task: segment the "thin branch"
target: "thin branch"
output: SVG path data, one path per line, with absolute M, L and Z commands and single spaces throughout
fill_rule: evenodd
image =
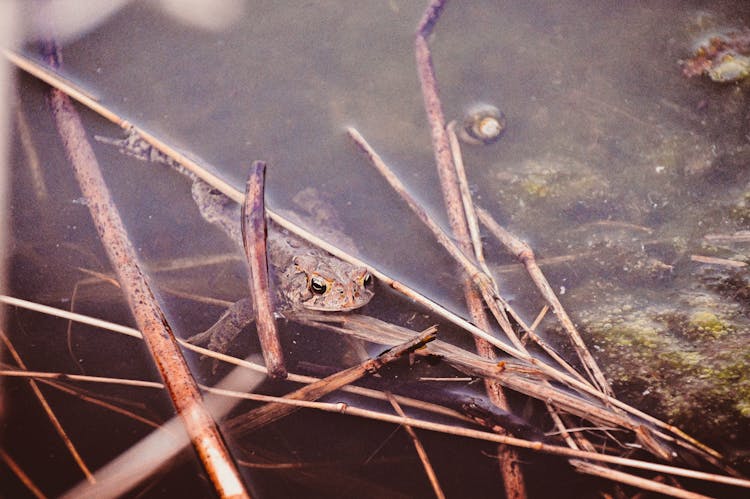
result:
M 265 173 L 266 163 L 256 160 L 249 171 L 246 187 L 246 198 L 242 206 L 242 239 L 249 267 L 249 283 L 253 306 L 253 312 L 262 351 L 269 374 L 272 378 L 286 378 L 288 373 L 284 365 L 283 350 L 281 345 L 274 315 L 273 300 L 269 284 L 270 282 L 266 249 L 266 234 L 267 234 L 264 197 Z
M 126 417 L 142 423 L 150 427 L 155 429 L 159 427 L 159 423 L 142 416 L 131 411 L 82 392 L 78 389 L 75 389 L 62 383 L 42 378 L 37 378 L 38 381 L 75 397 L 88 403 L 96 405 Z
M 15 115 L 18 132 L 22 148 L 26 156 L 28 169 L 30 174 L 36 197 L 38 202 L 43 203 L 47 202 L 48 198 L 48 191 L 42 170 L 40 159 L 33 141 L 31 132 L 26 115 L 18 103 L 15 107 Z

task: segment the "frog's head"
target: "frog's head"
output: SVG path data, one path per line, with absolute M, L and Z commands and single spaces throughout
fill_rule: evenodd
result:
M 372 286 L 373 278 L 366 268 L 345 262 L 332 257 L 325 257 L 304 255 L 295 257 L 293 261 L 296 285 L 293 295 L 288 297 L 298 305 L 306 309 L 322 311 L 350 311 L 363 306 L 369 302 L 373 296 Z

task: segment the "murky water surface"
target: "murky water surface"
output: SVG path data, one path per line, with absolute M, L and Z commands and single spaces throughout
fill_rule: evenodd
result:
M 475 200 L 508 229 L 529 242 L 621 398 L 706 440 L 747 470 L 750 408 L 748 273 L 740 264 L 750 261 L 741 231 L 750 229 L 748 82 L 717 84 L 704 77 L 685 78 L 680 65 L 702 36 L 750 26 L 750 7 L 743 2 L 675 2 L 450 2 L 430 42 L 446 118 L 460 120 L 467 109 L 480 101 L 497 105 L 507 117 L 508 130 L 496 145 L 464 147 L 464 157 Z M 366 261 L 463 315 L 461 276 L 441 248 L 345 136 L 344 127 L 355 125 L 441 224 L 446 222 L 414 60 L 413 33 L 425 2 L 391 0 L 362 2 L 254 2 L 224 31 L 203 31 L 173 19 L 150 2 L 133 2 L 100 25 L 63 45 L 65 74 L 129 120 L 212 165 L 214 171 L 241 189 L 249 163 L 260 158 L 268 162 L 267 199 L 273 208 L 296 209 L 291 200 L 302 188 L 313 187 L 333 205 Z M 111 272 L 45 106 L 43 84 L 19 74 L 19 102 L 48 192 L 46 199 L 31 180 L 29 154 L 18 131 L 14 137 L 12 218 L 15 242 L 11 270 L 11 294 L 126 324 L 132 322 L 119 290 L 91 274 Z M 152 271 L 177 333 L 185 337 L 209 327 L 223 308 L 186 297 L 186 293 L 232 302 L 243 294 L 247 275 L 229 240 L 200 218 L 185 178 L 163 166 L 136 161 L 103 144 L 93 145 L 139 255 Z M 431 491 L 408 440 L 390 426 L 302 411 L 256 436 L 243 452 L 247 460 L 302 463 L 302 471 L 248 470 L 260 496 L 429 496 Z M 73 325 L 69 356 L 65 322 L 18 310 L 9 314 L 8 331 L 31 369 L 147 379 L 157 377 L 141 344 Z M 5 383 L 9 416 L 3 440 L 47 493 L 55 496 L 81 479 L 21 381 Z M 439 477 L 449 496 L 491 497 L 501 493 L 490 446 L 425 434 Z M 85 404 L 46 387 L 94 469 L 110 460 L 150 428 Z M 505 296 L 530 323 L 543 305 L 522 269 L 488 235 L 487 254 Z M 568 473 L 564 463 L 527 455 L 530 489 L 539 498 L 550 492 L 538 477 L 556 468 L 555 495 L 580 497 L 607 486 Z M 340 339 L 289 325 L 285 342 L 292 358 L 331 366 L 341 359 Z M 202 497 L 208 489 L 194 466 L 187 463 L 152 482 L 145 497 Z M 438 320 L 381 288 L 365 313 L 421 328 Z M 130 401 L 159 422 L 170 414 L 169 403 L 156 393 L 88 387 Z M 119 129 L 82 109 L 83 120 L 91 135 L 120 137 Z M 573 360 L 552 318 L 546 318 L 539 331 Z M 257 348 L 255 340 L 243 339 L 235 352 L 242 356 Z M 469 345 L 459 332 L 445 326 L 445 339 Z M 15 484 L 0 494 L 22 494 Z M 158 271 L 179 261 L 183 268 Z M 218 264 L 195 263 L 219 256 Z M 267 387 L 284 394 L 289 387 Z

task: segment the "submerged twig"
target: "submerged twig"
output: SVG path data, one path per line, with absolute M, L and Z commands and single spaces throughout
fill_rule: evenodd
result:
M 42 492 L 18 464 L 1 446 L 0 449 L 0 458 L 32 494 L 39 499 L 45 499 L 46 495 Z
M 94 477 L 73 443 L 65 431 L 62 425 L 39 388 L 37 384 L 33 379 L 28 379 L 29 385 L 46 414 L 55 430 L 58 434 L 71 455 L 76 464 L 81 470 L 89 483 L 95 483 Z M 27 367 L 3 330 L 0 328 L 0 338 L 20 369 L 25 371 Z
M 249 277 L 254 317 L 264 359 L 270 376 L 274 378 L 286 378 L 287 371 L 284 365 L 283 354 L 273 310 L 273 298 L 270 291 L 267 255 L 266 250 L 266 225 L 264 195 L 265 163 L 257 160 L 252 166 L 247 180 L 245 201 L 242 205 L 242 229 L 243 243 L 250 270 Z
M 234 497 L 249 497 L 215 423 L 203 405 L 200 393 L 165 317 L 153 293 L 148 279 L 141 269 L 134 249 L 107 188 L 82 123 L 69 98 L 64 92 L 53 88 L 50 92 L 50 105 L 55 122 L 97 230 L 129 304 L 131 310 L 162 376 L 173 403 L 180 414 L 194 446 L 214 486 L 221 496 Z M 52 44 L 49 59 L 56 60 L 56 47 Z
M 411 426 L 407 425 L 402 426 L 411 439 L 435 494 L 438 499 L 444 499 L 445 495 L 440 485 L 436 474 L 425 449 L 421 441 Z M 390 393 L 386 393 L 389 401 L 396 412 L 401 418 L 407 417 L 396 399 Z

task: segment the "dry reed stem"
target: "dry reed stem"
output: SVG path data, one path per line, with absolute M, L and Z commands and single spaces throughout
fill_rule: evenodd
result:
M 13 473 L 34 496 L 39 499 L 45 499 L 46 497 L 44 494 L 35 484 L 30 478 L 8 453 L 0 446 L 0 458 Z
M 688 491 L 684 489 L 661 483 L 654 480 L 645 479 L 639 476 L 614 470 L 609 468 L 582 461 L 576 459 L 570 461 L 576 470 L 580 472 L 637 487 L 641 489 L 655 492 L 674 497 L 686 499 L 709 499 L 709 496 L 704 495 Z
M 368 359 L 359 364 L 307 385 L 284 396 L 287 400 L 314 401 L 328 394 L 354 382 L 369 373 L 375 372 L 385 365 L 392 362 L 413 351 L 422 347 L 435 338 L 437 327 L 432 327 L 373 358 Z M 296 411 L 297 407 L 281 404 L 268 404 L 236 417 L 225 423 L 224 427 L 235 436 L 243 435 L 284 417 Z
M 96 483 L 93 475 L 72 441 L 68 436 L 59 420 L 52 409 L 47 400 L 33 379 L 28 379 L 29 386 L 42 407 L 55 430 L 58 434 L 71 455 L 76 464 L 81 470 L 89 483 Z M 3 330 L 0 327 L 0 337 L 16 363 L 21 370 L 27 370 L 27 367 Z
M 50 92 L 49 101 L 53 117 L 82 192 L 110 261 L 117 272 L 119 282 L 154 360 L 164 380 L 173 403 L 180 414 L 200 459 L 220 497 L 249 497 L 236 467 L 231 458 L 214 421 L 203 406 L 200 392 L 181 353 L 180 349 L 152 291 L 149 281 L 141 269 L 135 252 L 107 188 L 82 123 L 68 96 L 61 91 L 53 88 Z M 53 64 L 57 59 L 56 48 L 52 42 L 48 57 Z
M 274 315 L 273 298 L 270 290 L 266 244 L 267 233 L 265 212 L 264 193 L 266 164 L 260 160 L 252 164 L 247 180 L 245 201 L 242 205 L 242 238 L 249 269 L 249 286 L 251 293 L 253 313 L 262 352 L 270 378 L 286 378 L 288 373 L 284 365 L 283 352 Z
M 418 436 L 411 426 L 405 424 L 403 427 L 411 439 L 417 453 L 432 487 L 436 497 L 440 499 L 445 499 L 445 495 L 439 483 L 437 476 L 426 451 Z M 389 401 L 398 415 L 403 418 L 406 416 L 400 405 L 390 392 L 386 392 Z
M 164 389 L 163 383 L 149 381 L 108 377 L 85 375 L 36 371 L 9 369 L 1 369 L 0 376 L 32 378 L 37 379 L 44 379 L 92 382 L 144 388 Z
M 487 211 L 481 208 L 476 208 L 480 220 L 511 254 L 517 258 L 525 267 L 529 275 L 546 301 L 550 304 L 555 314 L 565 330 L 579 357 L 587 373 L 600 389 L 608 396 L 614 396 L 606 378 L 586 346 L 582 338 L 547 280 L 536 263 L 533 251 L 530 246 L 500 226 Z

